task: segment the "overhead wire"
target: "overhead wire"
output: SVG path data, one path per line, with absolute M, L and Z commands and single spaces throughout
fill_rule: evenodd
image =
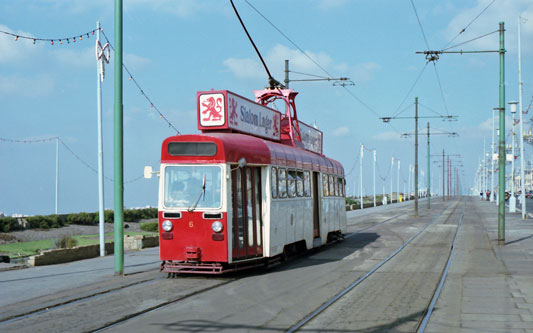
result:
M 398 111 L 401 107 L 405 101 L 409 96 L 421 77 L 427 67 L 428 63 L 427 61 L 417 77 L 415 81 L 411 86 L 407 93 L 401 102 L 398 106 L 393 117 L 393 118 L 399 115 L 400 114 L 397 114 Z
M 497 0 L 494 0 L 488 4 L 476 17 L 472 20 L 451 40 L 442 48 L 444 49 L 450 44 L 458 37 L 468 29 L 471 24 L 473 24 L 486 10 Z
M 499 32 L 499 30 L 494 30 L 496 31 L 493 31 L 483 35 L 477 37 L 461 43 L 445 48 L 440 51 L 446 51 L 457 47 L 471 42 L 488 36 Z
M 133 76 L 131 72 L 129 70 L 123 62 L 122 66 L 129 76 L 129 80 L 133 82 L 139 90 L 142 96 L 150 103 L 150 107 L 152 108 L 159 114 L 160 118 L 164 120 L 168 125 L 170 127 L 175 131 L 177 135 L 181 135 L 180 131 L 175 127 L 165 115 L 161 112 L 144 91 L 138 82 Z M 111 49 L 114 51 L 114 48 L 110 40 L 103 30 L 103 28 L 101 31 L 104 37 L 109 44 Z

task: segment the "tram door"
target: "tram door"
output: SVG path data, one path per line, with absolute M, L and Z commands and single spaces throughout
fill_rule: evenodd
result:
M 318 187 L 319 181 L 319 173 L 317 172 L 313 172 L 312 182 L 313 182 L 312 188 L 313 190 L 313 237 L 316 238 L 320 237 L 320 229 L 319 227 L 320 223 L 319 212 L 320 200 Z
M 261 178 L 261 167 L 244 167 L 232 171 L 232 194 L 233 222 L 232 233 L 233 241 L 232 254 L 234 259 L 258 256 L 263 255 L 262 232 L 262 201 Z

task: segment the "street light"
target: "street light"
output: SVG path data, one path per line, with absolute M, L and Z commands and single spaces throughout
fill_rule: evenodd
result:
M 511 152 L 512 156 L 511 181 L 511 196 L 509 200 L 509 212 L 515 212 L 516 210 L 516 199 L 514 193 L 514 162 L 515 156 L 514 149 L 515 143 L 514 139 L 515 133 L 515 116 L 518 102 L 514 101 L 508 102 L 509 106 L 510 104 L 510 111 L 513 117 L 512 132 L 512 143 Z

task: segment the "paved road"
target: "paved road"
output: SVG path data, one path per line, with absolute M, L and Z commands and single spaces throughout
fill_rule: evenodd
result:
M 414 331 L 421 319 L 435 287 L 450 247 L 451 239 L 457 229 L 458 210 L 453 207 L 466 205 L 463 225 L 459 231 L 455 256 L 446 282 L 427 330 L 433 332 L 525 332 L 533 329 L 533 220 L 522 221 L 519 214 L 506 214 L 506 245 L 497 245 L 497 205 L 464 196 L 459 200 L 448 201 L 432 200 L 431 211 L 420 205 L 420 217 L 413 218 L 412 202 L 386 206 L 348 213 L 350 233 L 370 227 L 338 244 L 294 260 L 270 270 L 227 277 L 191 277 L 167 279 L 157 271 L 157 249 L 137 252 L 126 258 L 127 272 L 149 270 L 120 278 L 112 277 L 112 261 L 106 258 L 49 267 L 47 272 L 31 269 L 0 273 L 0 300 L 4 299 L 4 292 L 9 289 L 8 299 L 0 309 L 0 331 L 90 331 L 121 320 L 132 313 L 140 315 L 109 328 L 110 331 L 178 331 L 182 332 L 221 331 L 284 331 L 365 273 L 435 218 L 434 223 L 422 232 L 412 243 L 375 273 L 305 327 L 301 331 Z M 2 318 L 51 305 L 89 295 L 93 296 L 16 320 L 2 322 Z M 24 294 L 23 287 L 34 283 L 31 292 Z M 26 274 L 26 279 L 17 280 L 18 274 Z M 29 299 L 30 295 L 43 297 Z M 12 287 L 23 295 L 11 291 Z

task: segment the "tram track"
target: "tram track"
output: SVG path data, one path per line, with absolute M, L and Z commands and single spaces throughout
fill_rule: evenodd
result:
M 296 332 L 303 328 L 314 319 L 316 319 L 321 313 L 355 288 L 373 274 L 380 268 L 388 262 L 404 249 L 430 226 L 438 220 L 446 210 L 443 210 L 421 229 L 413 235 L 385 259 L 381 261 L 377 264 L 365 274 L 317 308 L 295 324 L 287 329 L 287 332 Z M 452 215 L 453 216 L 459 204 L 455 203 L 453 207 L 453 211 L 448 214 L 442 224 L 446 224 Z M 445 279 L 444 275 L 447 274 L 447 268 L 453 255 L 448 257 L 448 262 L 441 275 L 441 280 Z M 433 295 L 433 298 L 438 298 L 438 293 L 440 293 L 440 288 L 437 286 Z M 429 309 L 434 302 L 432 300 L 425 311 L 427 315 L 431 315 Z M 425 319 L 423 317 L 418 324 L 416 328 L 421 327 Z M 454 244 L 458 233 L 459 227 L 457 227 L 453 243 Z M 463 214 L 461 214 L 461 222 Z M 384 221 L 380 225 L 388 221 Z
M 39 322 L 41 317 L 53 316 L 54 313 L 72 312 L 72 308 L 83 307 L 84 303 L 93 302 L 105 304 L 107 299 L 115 297 L 124 298 L 124 294 L 132 294 L 141 290 L 157 290 L 166 281 L 171 281 L 165 277 L 158 271 L 148 271 L 144 274 L 139 272 L 129 275 L 137 275 L 133 281 L 100 291 L 96 290 L 83 296 L 79 296 L 80 290 L 76 289 L 64 291 L 63 294 L 77 295 L 66 299 L 62 299 L 61 295 L 53 300 L 59 299 L 59 302 L 43 303 L 27 311 L 13 313 L 11 309 L 20 307 L 25 308 L 25 303 L 34 303 L 40 299 L 24 301 L 1 308 L 0 309 L 4 316 L 0 321 L 0 330 L 10 330 L 12 325 L 26 327 L 26 322 Z M 211 277 L 192 276 L 182 279 L 191 285 L 195 281 L 201 281 L 196 285 L 202 285 L 204 281 L 208 280 L 213 285 L 203 288 L 191 288 L 191 292 L 177 293 L 175 298 L 171 298 L 154 306 L 149 306 L 135 312 L 128 312 L 128 314 L 119 318 L 111 320 L 104 325 L 94 329 L 96 330 L 110 326 L 127 319 L 182 300 L 187 298 L 216 288 L 238 280 L 238 277 L 228 278 L 219 277 L 215 278 Z

